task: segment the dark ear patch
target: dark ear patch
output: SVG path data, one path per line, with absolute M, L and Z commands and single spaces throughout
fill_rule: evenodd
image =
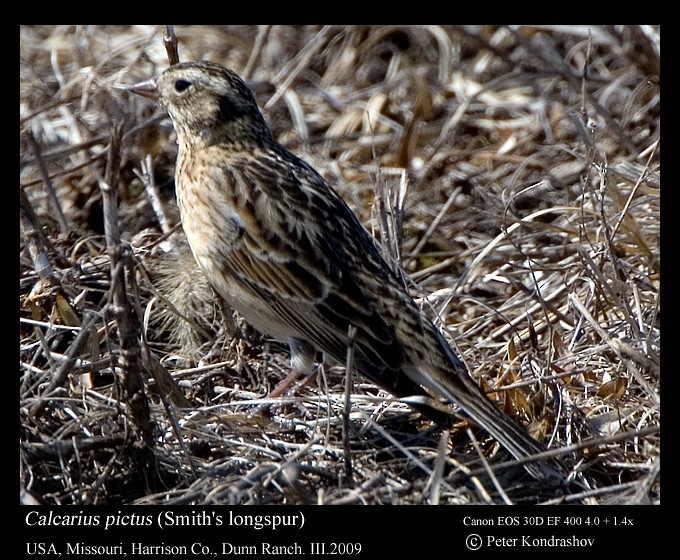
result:
M 242 105 L 235 105 L 228 96 L 222 96 L 219 101 L 219 119 L 225 122 L 232 121 L 244 115 L 246 111 Z

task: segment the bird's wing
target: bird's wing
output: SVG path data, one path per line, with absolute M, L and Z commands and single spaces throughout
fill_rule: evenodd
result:
M 366 367 L 399 370 L 404 358 L 401 346 L 395 337 L 394 327 L 383 317 L 375 303 L 375 285 L 394 284 L 398 281 L 382 259 L 373 240 L 339 196 L 313 169 L 287 151 L 264 153 L 242 162 L 232 160 L 226 172 L 237 193 L 232 206 L 237 210 L 241 228 L 239 242 L 233 245 L 224 264 L 244 288 L 268 302 L 273 313 L 302 339 L 342 361 L 347 351 L 348 327 L 353 324 L 357 329 L 355 341 L 358 361 Z

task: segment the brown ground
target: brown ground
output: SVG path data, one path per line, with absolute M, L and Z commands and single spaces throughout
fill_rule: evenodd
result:
M 660 165 L 659 28 L 644 26 L 604 27 L 343 27 L 176 27 L 181 60 L 206 59 L 226 64 L 249 80 L 279 140 L 319 169 L 411 274 L 413 294 L 437 316 L 473 374 L 510 414 L 553 448 L 560 448 L 574 480 L 567 494 L 523 477 L 523 471 L 502 469 L 492 482 L 479 458 L 503 459 L 493 439 L 461 420 L 447 435 L 362 379 L 353 378 L 348 437 L 343 437 L 344 367 L 328 367 L 297 395 L 276 401 L 270 418 L 252 414 L 254 406 L 288 371 L 286 349 L 264 340 L 216 303 L 181 241 L 172 178 L 176 148 L 171 124 L 153 104 L 114 87 L 156 75 L 168 65 L 161 26 L 21 28 L 20 105 L 21 233 L 20 256 L 20 352 L 21 482 L 24 500 L 52 504 L 193 503 L 366 503 L 370 504 L 539 502 L 658 503 L 660 499 L 659 425 L 660 327 Z M 119 201 L 105 213 L 106 183 L 117 190 Z M 123 123 L 120 147 L 108 148 L 115 123 Z M 132 402 L 128 395 L 144 382 L 143 398 Z M 122 246 L 109 229 L 118 216 Z

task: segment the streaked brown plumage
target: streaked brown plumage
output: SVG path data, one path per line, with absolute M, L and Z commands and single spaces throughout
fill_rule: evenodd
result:
M 488 431 L 519 460 L 529 457 L 545 449 L 499 409 L 481 391 L 439 331 L 415 303 L 399 279 L 383 259 L 377 245 L 342 199 L 315 170 L 276 142 L 246 84 L 234 72 L 211 62 L 180 63 L 163 72 L 157 80 L 130 87 L 133 92 L 158 98 L 171 117 L 178 136 L 179 149 L 176 172 L 176 189 L 183 227 L 196 260 L 216 291 L 257 329 L 290 345 L 292 367 L 298 371 L 311 370 L 317 349 L 344 364 L 350 324 L 357 328 L 354 344 L 356 370 L 398 397 L 431 396 L 424 388 L 458 406 L 468 417 Z M 438 422 L 445 423 L 449 415 L 423 404 L 417 407 Z M 540 476 L 538 468 L 531 468 L 532 474 Z

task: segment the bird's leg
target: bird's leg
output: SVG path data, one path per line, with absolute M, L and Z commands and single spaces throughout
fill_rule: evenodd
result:
M 290 359 L 292 371 L 282 380 L 268 393 L 267 398 L 277 398 L 283 396 L 292 396 L 296 394 L 310 382 L 315 377 L 316 371 L 315 364 L 316 352 L 314 348 L 306 342 L 299 339 L 292 338 L 288 341 L 291 352 L 291 359 Z M 271 403 L 258 408 L 258 413 L 268 416 L 271 414 Z M 291 388 L 292 385 L 302 377 L 301 381 Z
M 268 393 L 267 398 L 276 398 L 287 394 L 288 388 L 304 374 L 298 371 L 293 370 Z

